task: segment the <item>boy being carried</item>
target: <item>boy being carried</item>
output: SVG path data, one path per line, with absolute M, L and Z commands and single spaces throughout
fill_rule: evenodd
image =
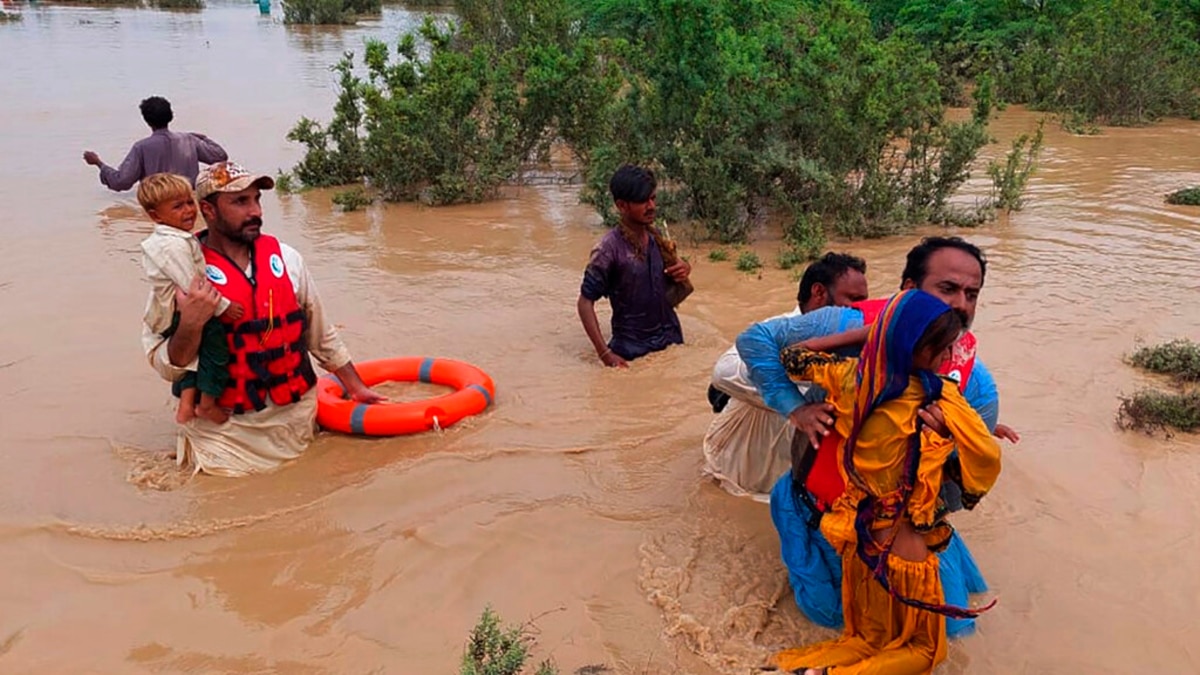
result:
M 173 307 L 176 289 L 187 289 L 196 275 L 204 275 L 206 266 L 200 244 L 192 233 L 198 212 L 191 185 L 186 178 L 174 174 L 158 173 L 141 180 L 137 195 L 140 204 L 155 224 L 153 233 L 141 243 L 144 270 L 154 287 L 146 321 L 155 332 L 168 337 L 178 326 L 178 312 L 155 311 L 159 307 Z M 222 297 L 213 318 L 204 325 L 196 367 L 172 386 L 180 401 L 175 420 L 182 424 L 199 415 L 220 424 L 227 420 L 229 414 L 215 404 L 227 385 L 229 352 L 225 328 L 217 317 L 226 313 L 235 320 L 242 316 L 244 308 Z

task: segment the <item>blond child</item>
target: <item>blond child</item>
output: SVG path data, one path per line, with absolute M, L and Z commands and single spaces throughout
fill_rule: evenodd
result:
M 176 289 L 187 289 L 196 275 L 203 275 L 206 267 L 200 243 L 192 233 L 198 212 L 191 183 L 181 175 L 158 173 L 142 179 L 137 192 L 138 202 L 156 224 L 152 234 L 141 242 L 144 270 L 153 285 L 153 296 L 146 319 L 153 332 L 168 336 L 177 329 L 179 313 L 173 310 Z M 204 326 L 196 368 L 173 385 L 173 393 L 180 398 L 175 420 L 182 424 L 199 415 L 220 424 L 227 420 L 229 414 L 215 403 L 227 385 L 229 353 L 225 329 L 217 317 L 225 314 L 237 321 L 245 310 L 238 304 L 221 297 L 214 316 Z M 171 307 L 171 313 L 160 309 Z

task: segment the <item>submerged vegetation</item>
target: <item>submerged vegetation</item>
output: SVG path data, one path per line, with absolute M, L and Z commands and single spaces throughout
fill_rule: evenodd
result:
M 1200 390 L 1193 385 L 1200 380 L 1200 345 L 1187 339 L 1181 339 L 1158 345 L 1138 348 L 1128 359 L 1129 364 L 1147 371 L 1171 376 L 1180 391 L 1166 392 L 1148 388 L 1139 391 L 1128 397 L 1121 397 L 1116 422 L 1120 428 L 1149 432 L 1174 430 L 1190 432 L 1200 429 Z
M 1200 206 L 1200 186 L 1195 186 L 1178 190 L 1167 195 L 1165 200 L 1167 204 L 1179 205 Z
M 520 675 L 528 672 L 525 667 L 534 641 L 525 626 L 511 627 L 503 626 L 499 617 L 488 607 L 483 612 L 478 622 L 471 632 L 462 657 L 459 675 Z M 549 660 L 540 663 L 533 675 L 558 675 L 558 671 Z
M 354 24 L 361 17 L 381 14 L 382 9 L 382 0 L 283 0 L 284 24 Z
M 965 217 L 949 200 L 968 177 L 979 150 L 991 141 L 985 128 L 995 100 L 985 87 L 969 120 L 947 120 L 936 63 L 917 41 L 900 34 L 877 38 L 867 11 L 851 0 L 811 3 L 794 0 L 458 0 L 459 23 L 427 19 L 418 32 L 403 36 L 394 49 L 379 41 L 367 42 L 360 71 L 351 52 L 334 68 L 340 73 L 338 101 L 327 125 L 303 117 L 288 136 L 307 148 L 293 175 L 308 187 L 368 182 L 384 199 L 446 204 L 489 199 L 558 146 L 575 160 L 585 181 L 581 198 L 613 223 L 606 181 L 618 164 L 635 161 L 652 166 L 660 176 L 659 209 L 668 221 L 695 221 L 709 237 L 724 243 L 747 242 L 754 227 L 769 220 L 783 224 L 786 243 L 780 264 L 792 264 L 821 252 L 827 231 L 849 236 L 882 236 L 922 222 L 960 223 Z M 1040 148 L 1040 134 L 1023 142 L 996 170 L 997 200 L 978 209 L 1015 208 Z
M 1200 428 L 1200 391 L 1194 390 L 1179 392 L 1164 392 L 1152 389 L 1144 389 L 1128 397 L 1122 397 L 1117 416 L 1117 424 L 1121 429 L 1142 431 L 1147 433 L 1176 431 L 1193 432 Z
M 1178 382 L 1200 382 L 1200 345 L 1187 339 L 1179 339 L 1157 345 L 1140 347 L 1127 359 L 1131 365 L 1154 373 L 1170 375 Z
M 929 0 L 489 0 L 456 0 L 457 21 L 427 19 L 420 29 L 392 45 L 370 40 L 359 58 L 348 52 L 335 68 L 340 73 L 338 99 L 327 124 L 303 117 L 288 135 L 307 149 L 293 174 L 308 187 L 368 183 L 385 200 L 446 204 L 487 200 L 558 150 L 574 159 L 584 183 L 580 196 L 610 224 L 615 218 L 605 184 L 615 167 L 628 161 L 649 165 L 660 175 L 659 210 L 668 222 L 691 221 L 708 237 L 722 243 L 745 243 L 762 223 L 778 223 L 785 236 L 779 264 L 786 268 L 820 253 L 829 233 L 853 237 L 885 236 L 915 224 L 978 225 L 1000 210 L 1019 209 L 1042 147 L 1042 129 L 1016 137 L 1008 151 L 985 167 L 993 190 L 971 207 L 953 199 L 991 139 L 986 128 L 994 107 L 1015 102 L 1054 113 L 1078 132 L 1103 124 L 1146 124 L 1167 115 L 1200 115 L 1195 83 L 1200 72 L 1200 4 L 1192 0 L 1065 0 L 1055 3 L 995 0 L 948 4 Z M 973 106 L 967 119 L 948 119 L 947 104 Z

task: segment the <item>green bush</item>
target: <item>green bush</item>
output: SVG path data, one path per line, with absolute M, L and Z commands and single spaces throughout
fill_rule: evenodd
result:
M 1191 432 L 1200 429 L 1200 391 L 1190 391 L 1178 393 L 1168 393 L 1145 388 L 1128 397 L 1122 397 L 1117 416 L 1117 425 L 1124 430 L 1138 430 L 1148 432 L 1177 430 L 1184 432 Z
M 750 251 L 743 251 L 739 256 L 736 262 L 736 270 L 751 273 L 759 270 L 764 266 L 756 252 Z
M 520 675 L 529 657 L 533 638 L 521 627 L 503 627 L 499 618 L 489 607 L 485 609 L 479 621 L 471 632 L 461 660 L 460 675 Z M 534 675 L 557 675 L 558 671 L 549 661 L 542 661 Z
M 1011 210 L 1019 210 L 1023 205 L 1023 196 L 1028 180 L 1035 169 L 1043 141 L 1044 120 L 1033 134 L 1021 134 L 1013 140 L 1010 152 L 1006 156 L 1003 163 L 994 160 L 989 163 L 988 174 L 993 183 L 991 201 L 992 208 Z
M 1167 196 L 1165 200 L 1167 204 L 1181 205 L 1200 206 L 1200 186 L 1196 186 L 1182 189 L 1171 193 Z
M 353 188 L 353 189 L 337 192 L 332 196 L 331 201 L 340 207 L 345 212 L 357 211 L 370 204 L 372 200 L 368 194 L 361 188 Z
M 1129 363 L 1134 366 L 1155 373 L 1172 375 L 1177 381 L 1190 382 L 1200 381 L 1200 345 L 1187 339 L 1179 339 L 1167 343 L 1139 348 L 1128 358 Z
M 384 198 L 441 204 L 488 199 L 504 184 L 520 179 L 523 168 L 546 161 L 552 144 L 558 143 L 576 158 L 586 181 L 581 196 L 610 224 L 616 221 L 606 183 L 619 164 L 636 161 L 654 168 L 660 179 L 659 209 L 671 222 L 697 222 L 709 237 L 725 243 L 746 242 L 754 225 L 768 218 L 785 224 L 792 257 L 812 256 L 823 245 L 826 227 L 847 236 L 882 236 L 913 224 L 950 220 L 949 199 L 965 181 L 980 148 L 991 141 L 986 132 L 988 102 L 969 121 L 945 121 L 937 68 L 927 49 L 900 33 L 877 39 L 867 12 L 852 0 L 812 3 L 784 0 L 458 0 L 459 26 L 426 22 L 419 32 L 402 37 L 393 54 L 382 42 L 369 42 L 364 57 L 366 76 L 354 75 L 352 53 L 342 59 L 338 103 L 327 127 L 304 117 L 288 135 L 307 149 L 294 174 L 306 185 L 338 185 L 368 179 Z
M 309 24 L 314 25 L 337 24 L 354 24 L 360 16 L 379 15 L 382 10 L 382 0 L 283 0 L 284 24 Z
M 728 260 L 729 255 L 727 250 L 723 248 L 718 248 L 710 251 L 708 255 L 708 259 L 713 262 L 719 262 Z
M 149 0 L 151 6 L 161 9 L 204 9 L 204 0 Z

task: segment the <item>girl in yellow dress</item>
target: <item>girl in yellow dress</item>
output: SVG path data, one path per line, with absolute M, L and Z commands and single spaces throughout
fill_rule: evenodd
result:
M 1000 471 L 1000 449 L 980 417 L 963 398 L 957 387 L 934 374 L 964 327 L 960 318 L 942 301 L 917 289 L 896 294 L 874 324 L 856 331 L 807 341 L 785 349 L 782 355 L 792 379 L 822 385 L 836 409 L 836 430 L 844 440 L 838 450 L 839 467 L 846 481 L 846 492 L 822 519 L 821 530 L 842 557 L 844 632 L 841 638 L 776 654 L 776 664 L 783 669 L 808 675 L 927 674 L 946 657 L 945 616 L 975 616 L 981 611 L 945 605 L 935 553 L 945 547 L 952 531 L 938 497 L 943 479 L 957 480 L 963 487 L 964 504 L 971 509 L 993 485 Z M 865 339 L 859 360 L 824 353 Z

